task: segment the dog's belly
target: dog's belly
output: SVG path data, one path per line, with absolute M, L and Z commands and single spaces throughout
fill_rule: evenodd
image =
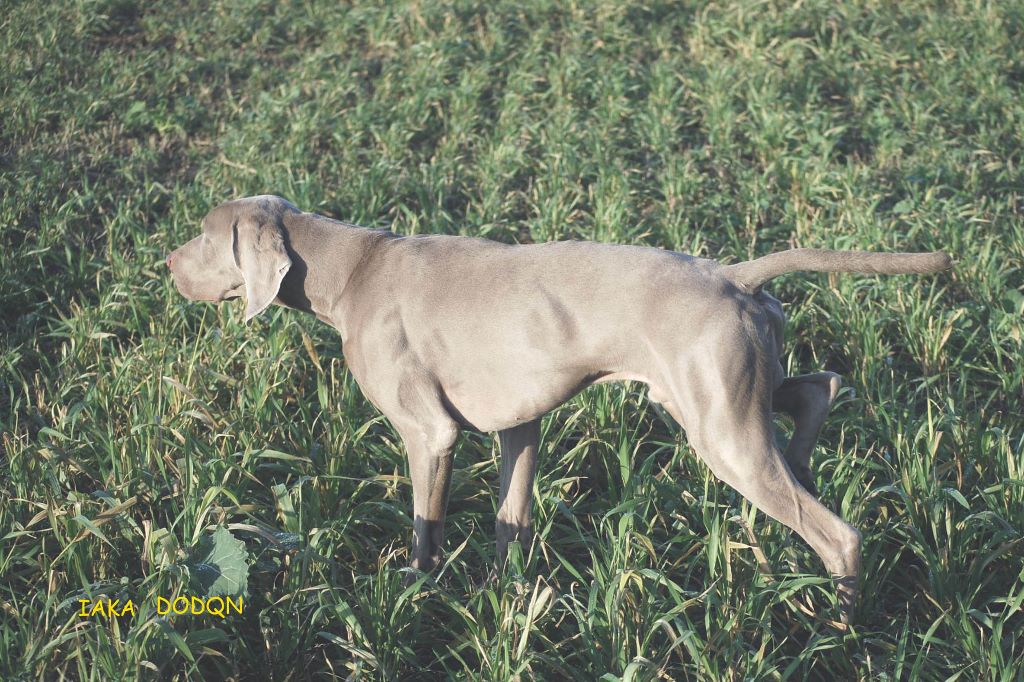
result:
M 453 417 L 464 426 L 483 432 L 499 431 L 539 418 L 567 401 L 587 387 L 594 384 L 624 381 L 639 381 L 650 385 L 650 399 L 660 403 L 664 398 L 658 388 L 642 375 L 630 371 L 602 372 L 588 374 L 577 371 L 552 371 L 541 373 L 526 372 L 503 380 L 480 376 L 475 380 L 443 387 L 447 408 Z
M 687 350 L 674 339 L 652 341 L 648 333 L 660 333 L 650 322 L 644 331 L 643 301 L 639 300 L 595 312 L 582 305 L 572 308 L 574 314 L 541 322 L 529 319 L 529 309 L 517 319 L 492 320 L 488 329 L 449 326 L 422 340 L 418 355 L 440 385 L 450 415 L 463 425 L 484 432 L 504 430 L 533 420 L 553 410 L 593 383 L 640 381 L 651 386 L 650 397 L 656 402 L 667 401 L 670 387 L 665 384 L 664 367 L 675 363 Z
M 503 381 L 490 377 L 479 376 L 476 381 L 443 387 L 449 410 L 453 418 L 470 428 L 483 432 L 498 431 L 531 421 L 559 406 L 585 387 L 588 383 L 585 378 L 564 373 L 555 375 L 548 374 L 541 376 L 527 373 L 510 380 Z

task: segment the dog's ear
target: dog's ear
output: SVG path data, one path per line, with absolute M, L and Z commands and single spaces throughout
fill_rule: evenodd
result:
M 278 294 L 282 280 L 293 263 L 288 255 L 280 228 L 275 224 L 254 219 L 242 219 L 233 224 L 233 243 L 235 259 L 243 275 L 246 295 L 245 323 L 264 311 Z

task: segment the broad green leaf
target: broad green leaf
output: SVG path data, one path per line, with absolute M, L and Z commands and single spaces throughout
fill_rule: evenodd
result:
M 218 527 L 216 531 L 202 540 L 188 564 L 194 579 L 201 588 L 206 596 L 231 596 L 246 593 L 248 573 L 247 551 L 243 542 L 237 539 L 225 527 Z

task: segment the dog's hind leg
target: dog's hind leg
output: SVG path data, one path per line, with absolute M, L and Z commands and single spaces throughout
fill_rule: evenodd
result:
M 856 529 L 825 507 L 795 479 L 772 438 L 769 423 L 755 418 L 747 425 L 745 433 L 698 445 L 697 452 L 708 464 L 716 476 L 734 488 L 765 513 L 799 533 L 822 559 L 826 567 L 837 580 L 837 589 L 844 622 L 848 622 L 858 590 L 861 535 Z
M 498 566 L 502 565 L 506 559 L 508 544 L 514 540 L 524 544 L 529 542 L 531 535 L 531 516 L 532 494 L 537 452 L 540 440 L 540 418 L 497 432 L 500 444 L 501 472 L 496 529 Z
M 813 548 L 836 579 L 843 621 L 849 620 L 859 587 L 861 533 L 824 506 L 796 480 L 774 440 L 769 411 L 771 396 L 763 379 L 747 383 L 741 381 L 742 376 L 721 376 L 711 367 L 710 371 L 690 375 L 695 379 L 674 402 L 665 404 L 676 419 L 680 419 L 676 405 L 682 406 L 686 416 L 685 426 L 690 443 L 716 476 L 731 486 L 768 515 L 794 530 Z M 738 394 L 729 395 L 719 391 L 722 385 L 739 387 Z
M 818 494 L 809 464 L 821 427 L 842 384 L 840 376 L 829 371 L 786 378 L 772 396 L 772 411 L 789 414 L 794 421 L 794 432 L 785 451 L 784 456 L 792 472 L 804 488 L 814 495 Z

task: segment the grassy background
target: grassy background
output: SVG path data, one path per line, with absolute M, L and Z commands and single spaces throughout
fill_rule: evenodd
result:
M 93 679 L 522 678 L 625 679 L 1021 679 L 1024 656 L 1024 364 L 1022 360 L 1024 212 L 1024 7 L 1020 2 L 886 3 L 689 3 L 413 2 L 350 6 L 327 1 L 148 3 L 125 0 L 7 3 L 0 21 L 0 677 Z M 490 582 L 497 473 L 492 435 L 466 434 L 460 442 L 447 524 L 449 561 L 438 574 L 404 588 L 412 498 L 401 445 L 347 374 L 337 334 L 312 318 L 279 309 L 244 327 L 239 304 L 191 305 L 174 291 L 161 260 L 169 249 L 196 234 L 201 215 L 224 199 L 267 192 L 282 194 L 304 209 L 403 233 L 448 232 L 517 242 L 575 238 L 653 245 L 733 261 L 792 246 L 951 251 L 957 270 L 934 277 L 788 275 L 772 287 L 791 317 L 784 364 L 792 374 L 830 368 L 848 381 L 816 450 L 815 469 L 824 502 L 863 530 L 866 584 L 856 627 L 840 633 L 806 611 L 835 618 L 831 584 L 811 549 L 713 478 L 632 384 L 589 389 L 546 419 L 536 487 L 536 539 L 503 577 Z M 219 524 L 246 542 L 250 557 L 249 601 L 242 617 L 157 617 L 154 598 L 189 591 L 181 556 Z M 142 612 L 121 620 L 78 618 L 79 597 L 133 597 Z

